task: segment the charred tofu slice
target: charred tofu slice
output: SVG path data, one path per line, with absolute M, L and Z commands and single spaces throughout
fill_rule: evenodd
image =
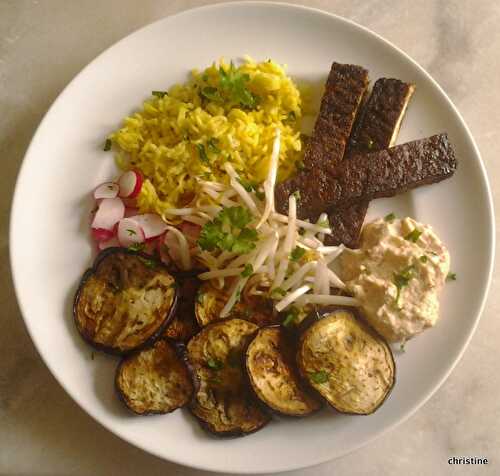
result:
M 125 354 L 153 342 L 163 331 L 174 314 L 177 302 L 177 286 L 173 277 L 161 263 L 146 255 L 120 248 L 114 248 L 103 251 L 96 259 L 94 266 L 84 274 L 74 301 L 74 319 L 79 332 L 85 340 L 98 349 L 117 354 Z
M 454 151 L 448 139 L 447 134 L 443 133 L 423 139 L 410 142 L 387 149 L 362 155 L 356 155 L 335 167 L 326 166 L 314 172 L 314 180 L 315 194 L 310 194 L 298 201 L 297 212 L 301 217 L 316 216 L 326 209 L 337 210 L 377 198 L 390 197 L 424 185 L 440 182 L 452 176 L 456 170 L 457 164 Z
M 320 401 L 312 396 L 310 392 L 304 385 L 297 371 L 295 361 L 295 343 L 280 326 L 263 327 L 258 331 L 247 348 L 246 355 L 246 369 L 251 387 L 258 398 L 267 406 L 274 411 L 284 415 L 301 417 L 309 415 L 322 407 Z
M 243 436 L 258 430 L 268 423 L 270 416 L 263 410 L 248 386 L 243 367 L 243 355 L 251 337 L 258 328 L 255 324 L 241 319 L 228 319 L 213 323 L 203 329 L 188 342 L 187 349 L 188 359 L 195 379 L 200 383 L 189 408 L 193 415 L 199 420 L 202 427 L 214 434 L 221 436 Z
M 327 311 L 320 320 L 315 320 L 302 334 L 299 341 L 297 356 L 297 363 L 300 372 L 314 390 L 333 407 L 340 412 L 356 414 L 369 414 L 375 411 L 385 400 L 394 386 L 395 378 L 395 365 L 392 353 L 387 343 L 379 336 L 354 316 L 352 312 L 342 309 Z
M 295 192 L 299 192 L 302 200 L 308 201 L 308 197 L 316 194 L 316 172 L 328 164 L 336 165 L 342 161 L 347 143 L 359 108 L 367 90 L 369 82 L 368 71 L 360 66 L 345 64 L 333 63 L 326 83 L 318 117 L 304 157 L 304 169 L 291 179 L 278 185 L 276 189 L 276 205 L 279 212 L 287 213 L 289 195 Z
M 169 413 L 187 404 L 190 400 L 194 391 L 192 379 L 183 357 L 181 348 L 176 344 L 165 339 L 160 339 L 151 346 L 123 359 L 117 369 L 115 381 L 116 388 L 120 397 L 127 407 L 135 413 L 140 415 Z
M 382 150 L 394 145 L 409 102 L 415 89 L 414 85 L 406 83 L 396 79 L 381 78 L 375 82 L 372 92 L 367 102 L 362 108 L 351 135 L 344 160 L 348 160 L 354 155 Z M 329 220 L 333 234 L 326 236 L 325 240 L 327 245 L 337 245 L 342 243 L 351 248 L 358 247 L 360 233 L 368 207 L 368 201 L 340 210 L 329 213 Z

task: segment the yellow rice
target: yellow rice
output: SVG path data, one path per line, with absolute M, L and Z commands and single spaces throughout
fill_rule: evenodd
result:
M 168 208 L 185 206 L 190 199 L 196 196 L 198 179 L 203 179 L 227 183 L 228 179 L 223 167 L 224 161 L 229 161 L 243 178 L 251 182 L 261 183 L 266 177 L 276 128 L 281 129 L 281 147 L 278 180 L 283 180 L 293 174 L 297 164 L 302 158 L 300 134 L 300 121 L 302 114 L 301 96 L 296 85 L 286 74 L 285 67 L 270 60 L 258 63 L 247 57 L 243 64 L 235 69 L 249 76 L 247 89 L 260 98 L 257 107 L 252 110 L 229 104 L 209 101 L 198 93 L 204 88 L 217 86 L 220 66 L 227 71 L 230 66 L 222 60 L 213 64 L 202 72 L 193 70 L 187 83 L 172 86 L 164 97 L 153 96 L 143 104 L 143 109 L 124 119 L 123 127 L 109 136 L 117 149 L 116 162 L 122 170 L 139 169 L 146 179 L 138 199 L 141 212 L 153 211 L 162 214 Z M 199 152 L 201 145 L 207 153 L 208 160 L 202 161 Z M 208 146 L 216 143 L 216 151 Z

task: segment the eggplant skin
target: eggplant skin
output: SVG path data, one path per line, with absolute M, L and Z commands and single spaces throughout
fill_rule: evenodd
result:
M 261 406 L 253 394 L 248 385 L 243 367 L 243 355 L 250 339 L 257 329 L 256 325 L 245 320 L 233 318 L 212 323 L 204 328 L 187 343 L 187 356 L 193 376 L 197 384 L 197 389 L 189 408 L 191 412 L 198 420 L 203 428 L 214 435 L 225 437 L 245 436 L 260 429 L 270 421 L 270 415 Z
M 200 330 L 199 326 L 195 316 L 194 304 L 197 292 L 202 283 L 194 276 L 176 275 L 176 279 L 179 284 L 178 304 L 173 318 L 168 325 L 163 333 L 163 337 L 169 338 L 177 341 L 186 342 Z
M 273 308 L 273 301 L 261 295 L 248 295 L 243 290 L 241 301 L 235 304 L 229 317 L 243 319 L 254 323 L 260 327 L 279 323 L 280 318 Z M 198 324 L 203 327 L 210 323 L 220 319 L 219 315 L 223 308 L 229 297 L 225 291 L 217 289 L 207 282 L 200 287 L 195 302 L 195 313 Z
M 162 333 L 174 315 L 177 305 L 178 287 L 176 281 L 163 264 L 150 256 L 122 248 L 109 248 L 97 256 L 93 267 L 85 272 L 75 296 L 73 308 L 74 321 L 81 336 L 96 349 L 114 354 L 123 355 L 145 347 L 154 342 Z
M 131 411 L 138 415 L 161 414 L 169 413 L 189 403 L 194 392 L 194 385 L 188 368 L 184 359 L 182 349 L 173 342 L 166 339 L 160 339 L 151 346 L 136 352 L 122 359 L 116 370 L 115 387 L 120 398 Z
M 250 384 L 256 396 L 270 409 L 282 415 L 289 416 L 303 417 L 313 413 L 322 407 L 321 401 L 314 397 L 304 384 L 297 370 L 295 360 L 296 349 L 293 340 L 281 326 L 267 326 L 259 329 L 247 348 L 245 356 L 246 369 Z
M 297 365 L 302 376 L 316 392 L 334 408 L 342 413 L 368 415 L 378 409 L 388 397 L 395 383 L 395 363 L 389 345 L 350 310 L 341 308 L 325 312 L 318 320 L 316 315 L 311 324 L 300 336 L 297 353 Z

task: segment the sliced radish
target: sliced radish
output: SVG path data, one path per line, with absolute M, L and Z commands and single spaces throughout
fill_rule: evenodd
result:
M 99 242 L 98 245 L 98 249 L 102 251 L 103 250 L 112 247 L 118 247 L 121 245 L 120 244 L 117 237 L 115 236 L 114 236 L 108 240 Z
M 118 181 L 119 187 L 119 196 L 126 198 L 135 198 L 139 193 L 141 189 L 143 180 L 142 175 L 138 172 L 133 170 L 125 172 L 121 175 Z
M 121 220 L 124 216 L 125 206 L 120 198 L 116 197 L 117 198 L 104 198 L 100 203 L 91 225 L 95 229 L 99 229 L 112 230 L 115 224 Z
M 102 242 L 106 241 L 110 239 L 114 236 L 114 234 L 113 230 L 109 230 L 101 228 L 92 228 L 91 230 L 93 238 L 98 242 Z
M 117 235 L 121 246 L 127 247 L 131 245 L 139 243 L 143 243 L 145 239 L 144 233 L 140 225 L 135 221 L 130 218 L 124 218 L 119 222 Z
M 125 210 L 124 217 L 127 218 L 133 217 L 139 214 L 139 209 L 134 207 L 126 207 Z
M 118 196 L 119 188 L 119 184 L 111 182 L 106 182 L 97 187 L 94 192 L 94 197 L 96 200 L 108 198 L 114 198 Z
M 157 237 L 165 232 L 167 228 L 166 224 L 159 215 L 151 213 L 147 213 L 130 217 L 140 225 L 144 232 L 146 240 Z

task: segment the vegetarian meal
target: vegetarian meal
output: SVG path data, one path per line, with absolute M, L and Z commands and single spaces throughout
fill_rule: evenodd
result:
M 109 135 L 103 150 L 112 151 L 121 174 L 93 190 L 95 205 L 91 218 L 91 234 L 98 253 L 92 267 L 84 273 L 74 301 L 74 318 L 77 330 L 96 349 L 121 356 L 114 380 L 119 399 L 136 415 L 167 413 L 183 407 L 210 433 L 221 436 L 243 436 L 263 428 L 277 415 L 305 417 L 327 407 L 343 413 L 366 415 L 374 412 L 386 401 L 395 383 L 396 366 L 391 344 L 403 344 L 437 323 L 439 316 L 439 293 L 450 278 L 450 254 L 430 225 L 391 213 L 364 225 L 369 202 L 451 178 L 458 164 L 446 132 L 396 145 L 398 132 L 416 86 L 393 78 L 379 78 L 370 90 L 369 72 L 361 66 L 333 62 L 318 111 L 312 107 L 310 85 L 294 82 L 284 67 L 271 60 L 260 62 L 247 58 L 239 65 L 221 60 L 202 71 L 194 70 L 186 83 L 153 92 L 139 111 L 124 119 L 122 127 Z M 315 125 L 310 136 L 304 132 L 313 120 Z

